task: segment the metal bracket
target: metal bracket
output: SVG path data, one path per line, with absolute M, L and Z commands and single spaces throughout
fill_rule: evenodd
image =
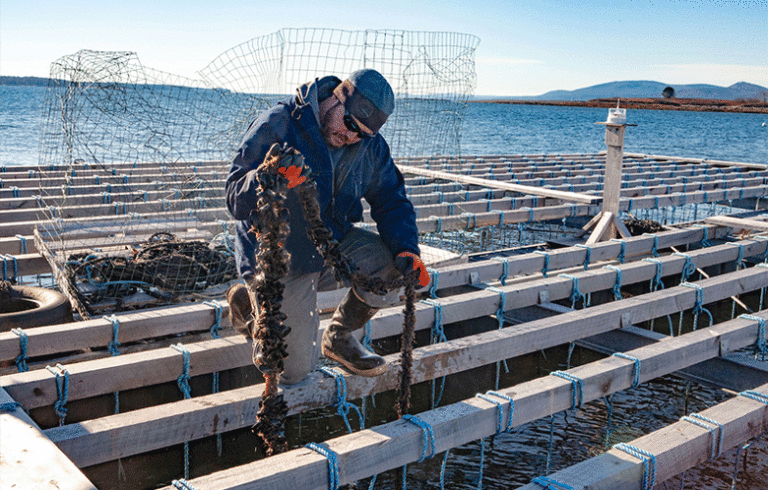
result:
M 476 284 L 480 282 L 480 278 L 478 272 L 474 271 L 476 272 L 470 272 L 469 278 L 470 280 L 470 284 Z
M 620 324 L 621 328 L 626 328 L 632 326 L 631 318 L 631 314 L 628 312 L 624 312 L 621 316 Z

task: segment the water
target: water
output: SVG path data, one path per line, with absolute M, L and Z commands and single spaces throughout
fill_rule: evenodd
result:
M 560 153 L 594 153 L 605 150 L 604 128 L 594 122 L 605 121 L 607 109 L 505 104 L 471 103 L 467 108 L 462 130 L 461 151 L 463 155 L 490 155 Z M 626 130 L 625 151 L 640 153 L 768 164 L 768 128 L 760 125 L 768 120 L 767 114 L 747 114 L 677 111 L 629 110 L 627 122 L 638 126 Z M 0 86 L 0 165 L 37 165 L 45 87 Z
M 604 150 L 604 128 L 594 122 L 605 120 L 606 109 L 473 103 L 468 106 L 462 133 L 462 154 L 473 155 L 593 153 Z M 615 395 L 611 434 L 607 430 L 607 409 L 602 401 L 590 402 L 582 410 L 555 414 L 551 466 L 553 472 L 603 452 L 606 443 L 627 442 L 674 422 L 685 413 L 686 382 L 667 376 Z M 638 126 L 627 129 L 625 151 L 632 152 L 768 164 L 768 128 L 760 126 L 768 115 L 669 111 L 629 111 L 628 122 Z M 528 483 L 531 478 L 545 473 L 549 442 L 550 418 L 545 418 L 485 442 L 483 489 L 504 489 Z M 0 165 L 34 165 L 38 163 L 40 129 L 46 88 L 0 86 Z M 289 432 L 293 445 L 344 435 L 344 426 L 332 408 L 303 414 L 300 421 L 292 420 Z M 480 441 L 452 450 L 446 463 L 447 488 L 477 488 L 480 468 Z M 502 386 L 510 386 L 564 367 L 566 346 L 516 359 L 515 372 L 501 377 Z M 686 488 L 703 489 L 730 488 L 736 451 L 732 449 L 716 460 L 688 471 Z M 479 370 L 449 377 L 442 405 L 464 399 L 493 388 L 494 365 Z M 768 444 L 760 440 L 750 451 L 746 471 L 741 470 L 738 489 L 764 488 L 768 470 Z M 442 454 L 423 463 L 409 465 L 408 488 L 437 488 Z M 720 390 L 696 385 L 688 401 L 688 412 L 696 412 L 725 400 L 727 396 Z M 247 429 L 226 436 L 230 445 L 243 438 L 241 451 L 236 450 L 225 467 L 252 459 L 253 438 Z M 369 408 L 368 427 L 393 419 L 392 393 L 377 395 L 377 409 Z M 101 477 L 94 467 L 87 472 L 101 488 L 116 488 L 115 472 L 110 465 Z M 429 383 L 414 387 L 414 413 L 428 409 Z M 399 470 L 380 475 L 375 489 L 401 488 Z M 193 463 L 193 472 L 209 472 L 219 468 L 207 468 L 211 448 L 200 446 L 203 456 Z M 601 356 L 577 350 L 574 364 L 590 362 Z M 161 469 L 155 467 L 154 476 L 147 476 L 134 488 L 149 488 Z M 179 477 L 174 473 L 167 478 Z

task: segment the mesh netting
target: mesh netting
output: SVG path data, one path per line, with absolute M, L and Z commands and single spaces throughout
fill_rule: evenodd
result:
M 460 154 L 461 118 L 475 86 L 474 54 L 479 39 L 465 34 L 393 31 L 345 31 L 329 29 L 285 29 L 241 44 L 223 53 L 199 73 L 199 79 L 190 79 L 143 67 L 135 53 L 82 51 L 53 62 L 46 97 L 40 152 L 40 196 L 37 202 L 47 218 L 37 237 L 38 245 L 51 264 L 58 282 L 83 317 L 99 312 L 178 300 L 187 295 L 219 296 L 235 276 L 229 231 L 231 226 L 222 196 L 229 160 L 249 123 L 261 112 L 305 82 L 331 73 L 341 78 L 362 67 L 376 68 L 390 81 L 397 99 L 396 109 L 382 130 L 395 156 Z

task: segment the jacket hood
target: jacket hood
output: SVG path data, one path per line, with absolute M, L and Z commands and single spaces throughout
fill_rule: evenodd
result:
M 319 117 L 319 105 L 321 101 L 332 95 L 335 88 L 342 83 L 340 79 L 332 75 L 318 78 L 313 81 L 305 83 L 297 88 L 296 99 L 296 103 L 299 108 L 310 105 L 319 125 L 320 122 Z

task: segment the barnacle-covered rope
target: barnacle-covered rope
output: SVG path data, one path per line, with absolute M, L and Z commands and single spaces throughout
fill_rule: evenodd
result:
M 354 263 L 341 252 L 340 246 L 323 222 L 318 202 L 316 184 L 308 167 L 304 165 L 303 156 L 293 148 L 273 145 L 263 163 L 257 170 L 259 181 L 257 208 L 252 214 L 253 231 L 260 243 L 256 259 L 260 272 L 254 286 L 260 312 L 254 335 L 254 352 L 259 348 L 259 364 L 267 367 L 265 377 L 266 384 L 254 430 L 267 443 L 267 456 L 286 451 L 284 424 L 287 407 L 277 389 L 277 380 L 286 356 L 285 337 L 290 329 L 283 324 L 286 315 L 281 312 L 283 286 L 280 280 L 287 273 L 289 256 L 282 245 L 289 232 L 288 212 L 283 206 L 287 189 L 294 186 L 298 192 L 304 217 L 307 223 L 307 234 L 327 264 L 333 268 L 336 279 L 384 296 L 389 290 L 405 288 L 404 328 L 401 345 L 402 364 L 399 399 L 396 408 L 399 416 L 406 414 L 409 406 L 415 319 L 415 289 L 418 279 L 417 272 L 388 280 L 370 277 L 358 272 Z M 286 170 L 293 167 L 300 171 L 292 172 L 288 181 Z

